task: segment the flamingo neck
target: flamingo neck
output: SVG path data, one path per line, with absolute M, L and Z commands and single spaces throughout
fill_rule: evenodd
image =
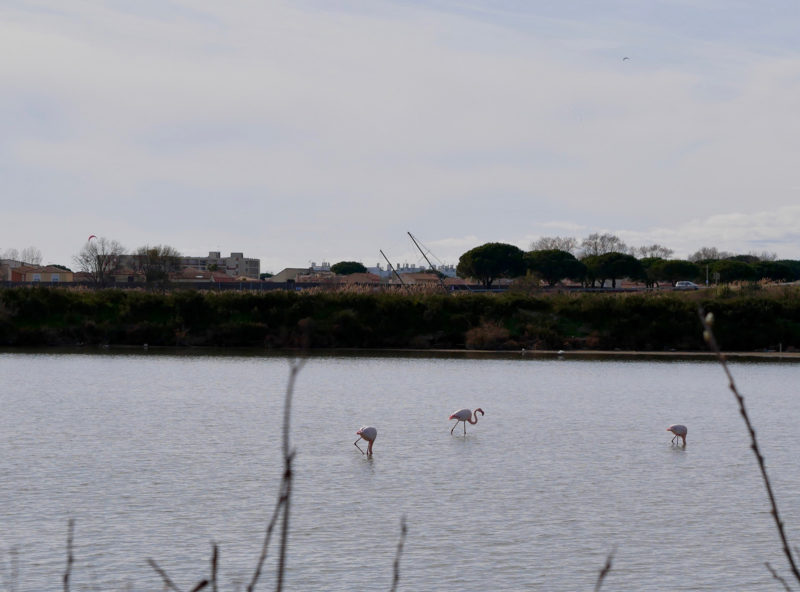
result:
M 472 416 L 465 421 L 467 421 L 471 424 L 475 425 L 478 421 L 478 419 L 477 412 L 473 411 Z M 474 421 L 473 419 L 474 417 Z

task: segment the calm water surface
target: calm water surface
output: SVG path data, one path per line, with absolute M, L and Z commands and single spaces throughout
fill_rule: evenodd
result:
M 763 565 L 766 560 L 786 573 L 783 556 L 746 432 L 720 367 L 710 362 L 441 357 L 324 356 L 312 358 L 298 376 L 291 434 L 297 454 L 289 555 L 288 590 L 389 590 L 401 516 L 407 516 L 408 536 L 401 565 L 401 590 L 591 590 L 609 551 L 617 550 L 604 590 L 780 590 Z M 162 585 L 145 561 L 153 557 L 184 590 L 207 575 L 212 540 L 219 545 L 221 590 L 243 590 L 251 577 L 281 475 L 280 421 L 289 363 L 282 357 L 142 354 L 30 354 L 0 353 L 0 588 L 7 590 L 60 590 L 66 559 L 67 521 L 76 518 L 72 590 L 158 590 Z M 791 539 L 800 545 L 799 365 L 782 362 L 735 362 L 732 367 L 755 423 Z M 487 413 L 477 424 L 451 434 L 447 416 L 458 408 L 479 406 Z M 356 430 L 365 423 L 379 430 L 373 459 L 362 456 L 353 445 Z M 673 422 L 689 425 L 687 448 L 673 446 L 665 427 Z M 269 559 L 260 590 L 274 589 L 274 563 Z

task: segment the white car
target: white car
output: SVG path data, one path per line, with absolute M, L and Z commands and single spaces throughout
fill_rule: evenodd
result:
M 700 289 L 698 285 L 690 281 L 676 281 L 674 288 L 677 290 L 695 290 Z

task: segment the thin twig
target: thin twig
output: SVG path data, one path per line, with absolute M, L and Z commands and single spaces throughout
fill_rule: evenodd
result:
M 63 586 L 64 592 L 69 592 L 71 572 L 74 561 L 73 548 L 74 527 L 75 521 L 72 517 L 68 522 L 67 551 L 67 563 L 63 579 Z
M 599 573 L 598 576 L 595 587 L 595 592 L 599 592 L 602 586 L 604 580 L 608 573 L 611 571 L 613 558 L 616 551 L 615 547 L 608 555 L 604 566 Z
M 284 494 L 285 484 L 282 480 L 280 488 L 280 493 L 278 498 L 270 520 L 267 527 L 264 540 L 259 558 L 251 581 L 247 588 L 247 592 L 254 592 L 257 583 L 260 577 L 263 566 L 266 559 L 269 545 L 273 531 L 283 505 L 285 497 Z
M 164 570 L 152 559 L 148 557 L 147 561 L 150 566 L 158 573 L 162 580 L 166 588 L 173 590 L 176 592 L 181 592 L 179 588 L 172 582 Z
M 780 576 L 772 567 L 769 562 L 765 562 L 765 565 L 772 575 L 774 579 L 781 583 L 787 592 L 792 592 L 792 590 L 789 586 L 785 579 Z
M 251 581 L 247 588 L 247 592 L 253 592 L 262 572 L 263 566 L 267 557 L 271 536 L 279 517 L 283 514 L 284 520 L 282 525 L 281 552 L 278 570 L 278 577 L 277 590 L 281 590 L 286 556 L 286 543 L 288 535 L 288 502 L 290 498 L 292 473 L 291 465 L 295 452 L 289 452 L 289 435 L 291 403 L 295 382 L 297 375 L 305 363 L 305 359 L 298 362 L 292 362 L 290 368 L 290 375 L 285 396 L 282 437 L 282 449 L 284 460 L 284 469 L 278 497 L 270 520 L 267 527 L 260 555 Z
M 283 430 L 284 481 L 285 485 L 284 492 L 283 515 L 280 550 L 278 565 L 276 585 L 276 592 L 282 592 L 288 546 L 288 541 L 290 506 L 292 483 L 292 463 L 295 453 L 289 449 L 289 439 L 292 397 L 296 378 L 305 363 L 306 359 L 292 361 L 290 375 L 284 405 Z
M 213 548 L 211 562 L 211 576 L 212 592 L 218 592 L 217 581 L 218 561 L 219 552 L 217 543 L 212 543 Z
M 399 569 L 400 561 L 403 552 L 404 544 L 407 534 L 406 516 L 402 516 L 401 521 L 401 535 L 398 544 L 394 562 L 393 578 L 392 587 L 390 592 L 396 592 L 400 577 L 400 573 Z
M 794 559 L 779 512 L 777 504 L 766 469 L 765 461 L 758 445 L 755 431 L 745 407 L 744 398 L 738 390 L 725 358 L 716 341 L 711 326 L 713 322 L 713 314 L 706 315 L 701 306 L 698 311 L 700 319 L 704 329 L 703 335 L 706 342 L 719 361 L 729 381 L 729 387 L 738 402 L 740 413 L 745 423 L 751 438 L 751 447 L 757 459 L 771 507 L 771 513 L 773 517 L 791 570 L 796 579 L 800 584 L 800 573 Z

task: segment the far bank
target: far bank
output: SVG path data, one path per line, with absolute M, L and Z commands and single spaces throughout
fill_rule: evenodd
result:
M 755 352 L 761 355 L 792 354 L 800 350 L 800 289 L 789 286 L 768 289 L 752 286 L 738 290 L 728 288 L 679 293 L 584 293 L 574 294 L 509 292 L 502 294 L 462 294 L 332 291 L 242 293 L 183 291 L 163 293 L 112 289 L 95 291 L 45 287 L 0 289 L 0 345 L 14 347 L 66 346 L 197 347 L 253 347 L 271 349 L 324 349 L 475 350 L 533 352 L 647 353 L 706 352 L 698 316 L 698 308 L 715 313 L 715 332 L 722 347 L 729 352 Z

